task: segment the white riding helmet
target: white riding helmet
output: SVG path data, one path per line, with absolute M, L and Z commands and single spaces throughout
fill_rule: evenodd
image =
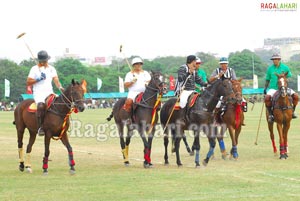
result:
M 198 57 L 196 57 L 196 64 L 201 64 L 202 62 L 200 58 Z
M 143 65 L 143 61 L 140 57 L 136 57 L 132 59 L 132 63 L 131 64 L 133 65 L 137 63 L 142 63 Z

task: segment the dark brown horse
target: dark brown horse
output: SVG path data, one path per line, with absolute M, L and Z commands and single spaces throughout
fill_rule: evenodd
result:
M 118 100 L 114 106 L 111 115 L 107 119 L 109 122 L 113 116 L 118 129 L 120 139 L 120 143 L 124 160 L 124 165 L 127 166 L 129 165 L 129 146 L 132 135 L 135 128 L 140 135 L 143 141 L 144 147 L 144 167 L 147 168 L 152 166 L 151 159 L 151 152 L 152 142 L 155 131 L 155 126 L 157 122 L 158 118 L 157 112 L 158 112 L 160 105 L 160 100 L 161 96 L 167 92 L 166 84 L 165 84 L 163 76 L 160 72 L 151 72 L 151 80 L 147 86 L 145 91 L 142 96 L 140 103 L 134 103 L 132 120 L 132 124 L 128 125 L 125 123 L 126 118 L 122 117 L 122 112 L 120 112 L 125 102 L 126 98 Z M 124 136 L 124 131 L 125 124 L 126 124 L 128 130 L 125 143 Z M 148 133 L 148 139 L 146 138 Z
M 82 112 L 84 109 L 83 98 L 84 92 L 86 88 L 85 81 L 80 84 L 72 80 L 71 85 L 59 96 L 54 98 L 52 103 L 47 110 L 45 116 L 43 126 L 45 133 L 44 142 L 45 140 L 45 149 L 43 161 L 43 170 L 44 174 L 48 174 L 48 158 L 50 153 L 49 149 L 51 137 L 52 138 L 60 139 L 66 147 L 68 151 L 70 169 L 70 173 L 73 174 L 75 173 L 73 154 L 72 148 L 69 142 L 68 137 L 66 133 L 69 127 L 69 115 L 75 110 Z M 35 101 L 32 99 L 28 99 L 21 102 L 16 108 L 14 112 L 14 123 L 16 127 L 18 139 L 18 147 L 20 163 L 19 167 L 20 171 L 24 171 L 24 165 L 27 172 L 32 172 L 30 161 L 30 154 L 34 143 L 36 138 L 38 128 L 37 123 L 36 115 L 34 111 L 29 111 L 29 107 Z M 29 141 L 28 145 L 27 145 L 25 161 L 24 160 L 23 141 L 23 137 L 25 128 L 27 128 L 30 134 Z
M 176 98 L 170 99 L 164 104 L 161 110 L 160 115 L 160 120 L 162 125 L 164 129 L 164 138 L 165 154 L 164 156 L 165 164 L 169 164 L 168 157 L 168 151 L 167 149 L 169 141 L 168 136 L 169 131 L 171 132 L 171 136 L 174 141 L 175 150 L 176 154 L 176 162 L 178 166 L 182 165 L 179 154 L 180 142 L 184 132 L 184 130 L 193 130 L 194 134 L 194 140 L 193 147 L 196 151 L 195 157 L 195 161 L 196 167 L 200 166 L 200 141 L 199 134 L 202 129 L 208 136 L 211 136 L 211 123 L 213 123 L 213 111 L 215 107 L 221 96 L 229 97 L 233 94 L 231 82 L 227 80 L 217 80 L 216 82 L 212 83 L 212 85 L 206 88 L 202 94 L 197 97 L 194 104 L 190 108 L 189 103 L 184 109 L 176 110 L 175 109 L 171 117 L 170 116 L 175 105 L 177 100 Z
M 220 118 L 216 118 L 220 121 L 218 122 L 221 126 L 220 133 L 218 131 L 218 126 L 215 127 L 215 132 L 218 133 L 216 136 L 218 140 L 222 155 L 222 158 L 225 159 L 227 155 L 223 138 L 225 132 L 228 128 L 232 143 L 232 147 L 230 152 L 231 158 L 238 160 L 238 154 L 237 150 L 238 138 L 241 131 L 242 125 L 244 121 L 244 114 L 242 108 L 243 108 L 242 103 L 243 98 L 242 97 L 242 88 L 241 83 L 242 79 L 238 80 L 231 80 L 232 86 L 235 96 L 235 98 L 229 99 L 224 101 L 225 107 L 226 108 L 224 112 Z M 213 155 L 216 142 L 214 138 L 209 138 L 210 149 L 206 157 L 203 161 L 203 165 L 207 165 L 211 156 Z
M 288 143 L 288 131 L 290 127 L 290 123 L 292 119 L 293 108 L 291 96 L 288 94 L 287 87 L 288 86 L 287 79 L 286 77 L 287 73 L 283 74 L 275 74 L 278 78 L 278 90 L 273 96 L 272 100 L 274 120 L 277 124 L 277 128 L 279 136 L 280 154 L 280 159 L 287 159 L 288 157 L 287 149 Z M 272 123 L 268 122 L 268 127 L 270 134 L 271 142 L 272 140 L 273 151 L 276 155 L 277 152 L 277 148 L 275 144 L 274 134 L 273 129 L 273 121 Z M 269 114 L 267 109 L 266 115 L 268 119 Z

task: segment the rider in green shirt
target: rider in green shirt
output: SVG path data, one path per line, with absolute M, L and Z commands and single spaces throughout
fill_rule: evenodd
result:
M 272 98 L 275 93 L 278 89 L 278 77 L 275 75 L 278 74 L 287 73 L 287 78 L 291 77 L 292 75 L 290 70 L 289 67 L 281 62 L 281 56 L 278 54 L 274 54 L 271 59 L 273 61 L 273 65 L 269 66 L 266 73 L 266 80 L 264 92 L 265 96 L 265 103 L 269 114 L 268 118 L 268 122 L 272 123 L 274 120 L 272 108 Z M 294 112 L 297 104 L 298 104 L 298 95 L 294 90 L 290 89 L 289 89 L 291 97 L 292 97 L 293 101 L 293 114 L 292 118 L 297 118 L 297 117 Z M 267 88 L 269 88 L 268 92 Z
M 202 79 L 202 81 L 206 83 L 208 82 L 206 72 L 202 69 L 200 69 L 200 65 L 202 64 L 201 60 L 198 56 L 196 59 L 196 68 L 198 76 Z M 202 89 L 200 85 L 198 84 L 196 84 L 196 91 L 199 93 L 203 92 L 202 91 Z

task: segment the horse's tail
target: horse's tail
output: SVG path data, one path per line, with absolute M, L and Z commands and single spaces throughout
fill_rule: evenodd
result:
M 162 126 L 166 126 L 168 120 L 170 115 L 172 115 L 167 111 L 171 111 L 176 101 L 176 99 L 170 99 L 166 102 L 165 102 L 161 109 L 160 114 L 160 121 L 162 125 Z
M 108 115 L 110 116 L 105 119 L 108 121 L 110 121 L 113 117 L 113 110 L 110 115 Z

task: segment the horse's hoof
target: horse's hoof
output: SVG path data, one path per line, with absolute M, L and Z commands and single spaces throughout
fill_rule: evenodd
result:
M 127 167 L 131 166 L 130 165 L 130 164 L 127 160 L 125 163 L 124 161 L 124 166 Z
M 288 152 L 285 153 L 286 158 L 288 158 Z
M 144 161 L 143 164 L 144 168 L 147 168 L 145 169 L 150 168 L 150 164 L 148 162 Z
M 279 159 L 284 160 L 288 159 L 287 158 L 286 154 L 280 154 L 280 155 Z
M 75 175 L 76 173 L 76 171 L 71 169 L 69 171 L 70 176 L 71 175 Z
M 182 167 L 184 165 L 181 163 L 177 163 L 178 168 L 179 167 Z
M 48 175 L 48 171 L 47 170 L 45 171 L 44 169 L 43 175 L 46 176 Z
M 187 148 L 187 152 L 190 153 L 193 151 L 188 147 Z
M 24 162 L 20 162 L 19 169 L 22 173 L 24 170 Z
M 200 168 L 200 166 L 199 162 L 196 162 L 195 168 Z
M 222 154 L 222 158 L 223 160 L 227 160 L 227 154 Z
M 232 155 L 231 153 L 230 158 L 230 160 L 233 161 L 237 161 L 238 160 L 238 156 Z
M 169 165 L 169 162 L 167 161 L 165 161 L 164 165 L 167 166 Z
M 153 168 L 155 166 L 151 163 L 149 163 L 149 168 Z
M 31 168 L 29 167 L 25 167 L 27 173 L 32 173 L 33 172 Z
M 208 163 L 205 159 L 202 161 L 203 166 L 205 166 L 206 167 Z

